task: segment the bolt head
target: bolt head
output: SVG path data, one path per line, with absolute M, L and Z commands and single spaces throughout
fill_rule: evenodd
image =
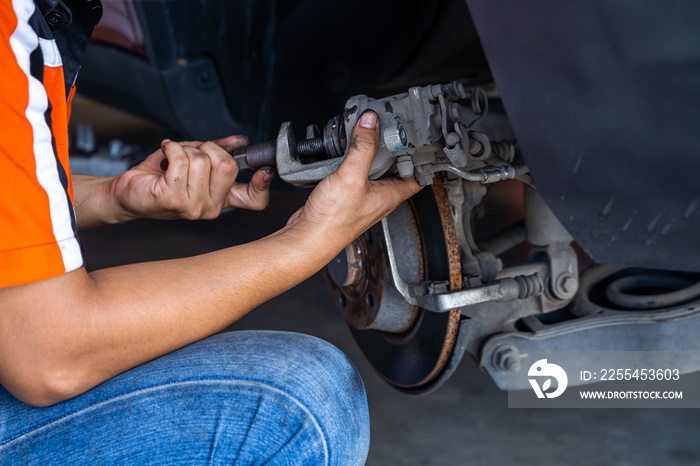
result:
M 492 361 L 495 368 L 502 372 L 519 372 L 521 369 L 520 355 L 516 347 L 510 345 L 499 346 L 494 352 L 492 356 Z
M 507 357 L 505 361 L 508 373 L 509 372 L 520 372 L 521 369 L 521 365 L 520 358 L 516 357 Z
M 577 285 L 578 283 L 576 279 L 572 276 L 567 276 L 562 279 L 562 281 L 561 286 L 564 291 L 568 293 L 571 293 L 576 291 Z
M 452 103 L 450 106 L 450 116 L 451 116 L 453 120 L 458 120 L 462 115 L 462 110 L 461 106 L 457 103 Z
M 394 127 L 390 127 L 386 128 L 383 132 L 384 141 L 387 147 L 391 151 L 398 151 L 402 150 L 406 148 L 408 144 L 407 135 L 402 125 L 398 123 L 398 125 Z
M 440 94 L 442 94 L 442 86 L 437 84 L 431 86 L 429 86 L 428 91 L 431 98 L 436 99 L 437 99 Z
M 406 178 L 414 175 L 414 167 L 412 159 L 408 156 L 400 156 L 397 160 L 397 167 L 399 174 L 402 178 Z
M 561 299 L 568 299 L 572 297 L 577 292 L 578 288 L 578 281 L 576 277 L 572 274 L 568 272 L 564 272 L 558 276 L 554 284 L 554 294 Z

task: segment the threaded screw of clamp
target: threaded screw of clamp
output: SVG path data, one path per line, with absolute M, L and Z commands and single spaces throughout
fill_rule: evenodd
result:
M 306 139 L 297 141 L 297 148 L 299 155 L 303 158 L 312 157 L 321 155 L 325 155 L 325 151 L 323 138 L 319 137 L 310 139 Z

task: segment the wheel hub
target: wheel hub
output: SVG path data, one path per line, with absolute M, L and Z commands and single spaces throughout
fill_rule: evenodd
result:
M 405 302 L 392 285 L 384 258 L 385 245 L 381 228 L 373 227 L 349 245 L 326 267 L 327 283 L 346 322 L 353 328 L 363 330 L 371 329 L 394 333 L 407 332 L 416 321 L 419 311 L 417 307 Z M 413 211 L 409 204 L 403 204 L 391 214 L 389 220 L 398 233 L 392 235 L 392 240 L 396 239 L 395 247 L 397 251 L 402 276 L 416 283 L 424 280 L 424 262 L 421 240 Z

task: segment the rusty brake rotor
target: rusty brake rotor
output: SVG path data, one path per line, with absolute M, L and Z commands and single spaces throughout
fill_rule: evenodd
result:
M 384 260 L 381 228 L 375 227 L 363 235 L 332 262 L 326 270 L 327 283 L 358 344 L 374 367 L 387 382 L 401 390 L 415 393 L 428 389 L 444 370 L 454 349 L 458 333 L 461 314 L 460 309 L 445 313 L 430 312 L 407 303 L 392 286 Z M 406 281 L 416 283 L 424 281 L 448 281 L 451 291 L 462 287 L 461 265 L 457 238 L 447 196 L 440 179 L 436 176 L 431 190 L 425 189 L 392 214 L 392 241 L 402 277 Z

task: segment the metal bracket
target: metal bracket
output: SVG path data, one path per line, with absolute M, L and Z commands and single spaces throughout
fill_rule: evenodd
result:
M 503 302 L 526 298 L 542 293 L 544 286 L 540 275 L 536 273 L 531 275 L 503 278 L 484 285 L 464 290 L 448 291 L 445 282 L 431 282 L 412 284 L 405 282 L 399 273 L 391 238 L 387 218 L 381 222 L 386 248 L 387 259 L 392 280 L 395 288 L 407 302 L 416 305 L 433 312 L 447 312 L 467 306 L 488 302 Z

